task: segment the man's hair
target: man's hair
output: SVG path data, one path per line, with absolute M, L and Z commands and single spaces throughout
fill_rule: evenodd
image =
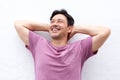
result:
M 68 26 L 73 26 L 74 25 L 74 21 L 73 17 L 69 14 L 67 12 L 65 9 L 60 9 L 62 10 L 54 10 L 50 18 L 51 21 L 52 19 L 55 15 L 60 14 L 64 15 L 67 19 L 67 22 Z

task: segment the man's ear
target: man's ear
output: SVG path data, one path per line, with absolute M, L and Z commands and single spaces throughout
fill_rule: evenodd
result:
M 68 26 L 68 33 L 71 33 L 72 31 L 72 26 Z

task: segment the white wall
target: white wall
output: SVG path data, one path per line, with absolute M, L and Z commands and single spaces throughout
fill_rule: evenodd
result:
M 34 20 L 49 23 L 49 18 L 51 14 L 51 13 L 54 9 L 58 9 L 65 8 L 75 19 L 75 24 L 82 24 L 103 25 L 108 26 L 111 28 L 112 32 L 111 36 L 109 38 L 105 43 L 99 50 L 98 54 L 88 59 L 85 64 L 83 68 L 82 76 L 82 80 L 120 80 L 120 38 L 118 37 L 120 34 L 120 6 L 120 1 L 118 0 L 0 0 L 0 80 L 35 80 L 34 71 L 34 66 L 33 59 L 29 51 L 25 48 L 23 43 L 18 36 L 14 28 L 13 24 L 15 20 L 23 19 Z M 80 35 L 77 35 L 76 35 L 73 40 L 73 41 L 78 39 L 78 36 L 79 36 L 80 39 Z M 46 34 L 42 34 L 47 37 Z

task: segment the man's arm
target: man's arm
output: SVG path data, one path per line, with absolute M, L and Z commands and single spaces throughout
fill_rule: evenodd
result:
M 42 24 L 38 22 L 29 21 L 23 20 L 21 21 L 15 21 L 14 25 L 17 32 L 20 37 L 26 45 L 29 45 L 29 39 L 28 38 L 29 34 L 29 30 L 34 31 L 48 31 L 48 29 L 49 25 L 47 24 Z
M 111 31 L 110 28 L 106 27 L 102 27 L 98 26 L 97 27 L 93 26 L 75 26 L 74 25 L 73 30 L 71 34 L 71 36 L 72 36 L 77 33 L 87 34 L 88 35 L 92 36 L 92 50 L 95 51 L 99 49 L 106 40 L 110 34 Z

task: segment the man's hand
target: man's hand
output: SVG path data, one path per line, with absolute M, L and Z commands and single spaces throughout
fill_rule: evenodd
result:
M 75 29 L 77 27 L 72 26 L 71 28 L 71 32 L 69 34 L 69 40 L 71 38 L 76 34 Z

